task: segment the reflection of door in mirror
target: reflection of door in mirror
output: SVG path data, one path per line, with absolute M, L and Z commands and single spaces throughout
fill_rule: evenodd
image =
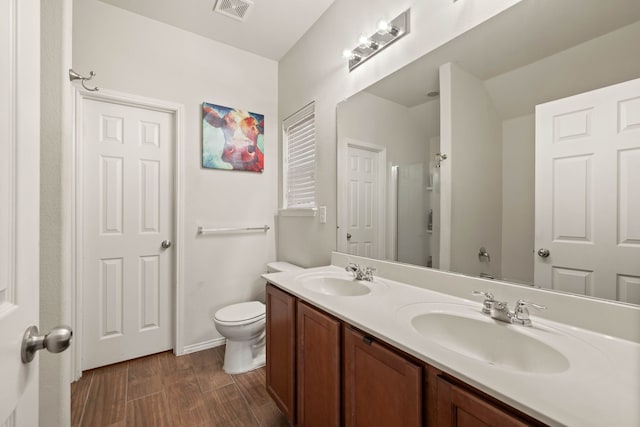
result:
M 360 141 L 348 140 L 346 148 L 346 181 L 347 185 L 345 190 L 346 208 L 343 228 L 339 232 L 339 241 L 348 253 L 355 255 L 377 258 L 385 258 L 385 234 L 386 230 L 385 221 L 386 175 L 385 171 L 386 159 L 386 150 L 382 147 Z
M 535 283 L 543 287 L 580 294 L 640 304 L 640 194 L 640 79 L 630 81 L 540 105 L 536 108 L 536 248 L 546 249 L 535 255 Z

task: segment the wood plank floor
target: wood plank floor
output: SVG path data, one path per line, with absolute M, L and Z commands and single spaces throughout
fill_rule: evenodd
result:
M 238 375 L 227 375 L 222 369 L 224 346 L 178 357 L 169 352 L 161 353 L 84 372 L 82 378 L 71 385 L 71 427 L 111 427 L 156 426 L 179 427 L 218 426 L 248 426 L 271 427 L 288 426 L 287 421 L 265 390 L 265 368 Z

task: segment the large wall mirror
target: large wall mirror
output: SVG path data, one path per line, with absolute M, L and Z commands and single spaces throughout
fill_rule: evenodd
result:
M 640 305 L 640 21 L 640 3 L 636 0 L 576 0 L 550 1 L 525 0 L 337 105 L 338 189 L 338 251 L 613 300 Z

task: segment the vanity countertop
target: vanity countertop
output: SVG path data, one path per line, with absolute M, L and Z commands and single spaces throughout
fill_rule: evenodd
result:
M 417 286 L 375 276 L 373 292 L 356 296 L 338 296 L 319 293 L 302 285 L 304 277 L 330 275 L 337 277 L 348 277 L 343 267 L 332 265 L 297 271 L 265 274 L 261 276 L 274 285 L 433 366 L 451 374 L 494 397 L 550 425 L 593 426 L 640 426 L 640 343 L 604 334 L 539 317 L 531 313 L 532 327 L 504 324 L 510 328 L 525 328 L 521 332 L 535 337 L 544 335 L 551 338 L 552 345 L 568 358 L 568 368 L 557 372 L 533 372 L 497 366 L 439 345 L 432 339 L 427 339 L 411 326 L 412 315 L 425 308 L 454 306 L 472 313 L 480 313 L 482 299 L 468 299 L 428 289 L 428 285 Z M 595 317 L 599 313 L 588 313 Z

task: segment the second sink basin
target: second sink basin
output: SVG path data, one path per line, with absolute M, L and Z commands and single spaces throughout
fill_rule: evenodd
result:
M 566 371 L 570 365 L 569 360 L 560 352 L 546 343 L 528 334 L 526 329 L 515 329 L 524 327 L 496 321 L 480 314 L 468 313 L 462 310 L 434 311 L 418 314 L 411 318 L 411 325 L 417 332 L 441 346 L 460 354 L 501 368 L 529 373 L 546 374 L 554 374 Z
M 379 280 L 374 278 L 373 282 L 365 281 L 358 281 L 353 279 L 347 272 L 343 273 L 311 273 L 302 275 L 296 279 L 304 288 L 318 294 L 333 296 L 348 297 L 361 296 L 366 295 L 378 289 L 382 286 L 379 282 Z
M 370 288 L 358 281 L 351 279 L 332 277 L 315 277 L 304 280 L 303 286 L 308 289 L 325 295 L 344 296 L 358 296 L 367 294 L 371 292 Z

